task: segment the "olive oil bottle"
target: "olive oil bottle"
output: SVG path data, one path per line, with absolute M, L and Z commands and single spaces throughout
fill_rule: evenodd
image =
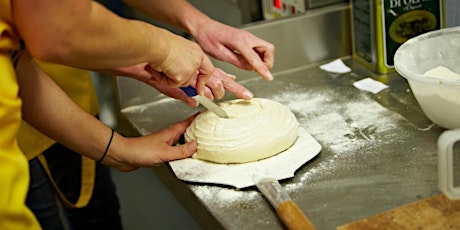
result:
M 375 72 L 379 74 L 386 74 L 394 71 L 393 57 L 400 45 L 409 39 L 418 35 L 445 27 L 444 10 L 443 8 L 444 0 L 351 0 L 351 6 L 353 50 L 353 57 L 361 63 Z

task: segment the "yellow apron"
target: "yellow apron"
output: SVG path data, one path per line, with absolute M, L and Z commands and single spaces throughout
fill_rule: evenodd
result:
M 44 155 L 42 153 L 56 142 L 36 130 L 25 122 L 22 122 L 19 132 L 18 141 L 20 147 L 28 159 L 38 158 L 48 175 L 57 193 L 59 198 L 64 205 L 70 208 L 78 208 L 85 207 L 91 198 L 94 185 L 95 173 L 95 161 L 91 159 L 82 156 L 80 197 L 75 203 L 71 203 L 62 193 L 53 179 Z M 98 107 L 97 100 L 92 81 L 88 71 L 51 63 L 44 62 L 36 60 L 40 66 L 72 99 L 76 103 L 86 111 L 93 115 L 98 114 Z
M 0 0 L 0 102 L 0 125 L 1 129 L 0 134 L 0 229 L 40 229 L 40 225 L 30 210 L 25 204 L 26 197 L 30 179 L 29 174 L 28 161 L 21 151 L 17 144 L 16 137 L 20 125 L 21 117 L 21 101 L 18 95 L 19 89 L 11 59 L 8 52 L 19 48 L 19 40 L 16 32 L 14 29 L 12 21 L 10 0 Z

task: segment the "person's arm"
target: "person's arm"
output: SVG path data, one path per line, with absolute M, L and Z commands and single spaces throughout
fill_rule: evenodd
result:
M 86 69 L 108 69 L 144 63 L 148 63 L 149 70 L 152 74 L 152 79 L 143 79 L 143 81 L 155 81 L 165 85 L 176 86 L 186 86 L 196 79 L 199 93 L 205 90 L 203 86 L 214 71 L 214 67 L 209 59 L 196 43 L 176 35 L 168 31 L 140 21 L 123 19 L 114 14 L 95 1 L 87 0 L 68 0 L 64 1 L 44 0 L 37 1 L 33 0 L 16 0 L 12 2 L 13 15 L 16 26 L 32 55 L 32 56 L 43 60 Z
M 39 67 L 26 52 L 20 58 L 16 68 L 21 97 L 23 101 L 22 111 L 24 120 L 40 131 L 64 145 L 85 156 L 95 160 L 100 160 L 109 142 L 112 130 L 94 117 L 83 110 L 70 99 Z M 150 167 L 171 160 L 189 157 L 196 151 L 196 142 L 191 142 L 178 146 L 172 146 L 184 132 L 194 117 L 193 116 L 168 128 L 146 136 L 133 138 L 126 138 L 115 132 L 107 153 L 102 162 L 119 170 L 124 171 L 132 170 L 138 167 Z
M 138 10 L 155 19 L 163 22 L 174 27 L 182 30 L 192 35 L 193 35 L 192 31 L 196 28 L 196 24 L 209 22 L 210 18 L 197 9 L 187 1 L 183 0 L 168 0 L 164 1 L 146 0 L 123 0 L 128 4 Z
M 127 3 L 151 17 L 183 30 L 192 35 L 195 39 L 206 52 L 216 58 L 233 64 L 238 67 L 249 70 L 254 70 L 267 80 L 274 79 L 269 70 L 273 67 L 274 61 L 274 52 L 275 48 L 272 44 L 257 37 L 246 31 L 225 25 L 210 18 L 201 12 L 185 0 L 170 0 L 166 1 L 146 0 L 123 0 Z

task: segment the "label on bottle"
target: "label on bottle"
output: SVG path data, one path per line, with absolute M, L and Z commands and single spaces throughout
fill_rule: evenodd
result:
M 441 29 L 443 17 L 442 16 L 442 0 L 382 0 L 381 3 L 383 27 L 384 43 L 384 55 L 386 67 L 393 68 L 394 64 L 393 58 L 396 51 L 400 45 L 409 39 L 433 30 Z

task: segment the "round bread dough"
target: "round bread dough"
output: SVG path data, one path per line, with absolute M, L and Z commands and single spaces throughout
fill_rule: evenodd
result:
M 219 104 L 228 114 L 230 118 L 221 118 L 209 111 L 203 112 L 196 117 L 186 131 L 185 136 L 186 141 L 197 140 L 197 151 L 193 156 L 193 158 L 219 163 L 243 163 L 255 161 L 270 157 L 279 153 L 290 147 L 296 141 L 298 134 L 298 128 L 299 124 L 294 114 L 285 106 L 277 102 L 271 100 L 259 98 L 255 98 L 250 100 L 245 100 L 239 99 L 227 101 Z

